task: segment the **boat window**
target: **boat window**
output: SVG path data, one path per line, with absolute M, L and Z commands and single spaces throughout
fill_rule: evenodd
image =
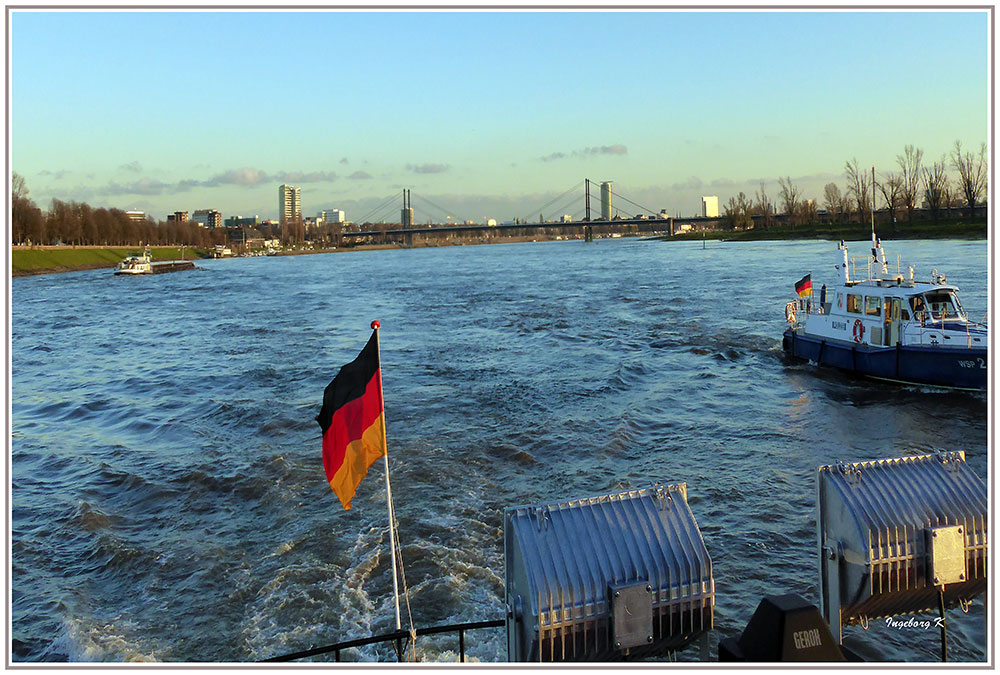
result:
M 861 296 L 859 295 L 847 294 L 847 311 L 850 313 L 855 313 L 859 314 L 862 313 L 861 302 Z
M 901 310 L 901 319 L 906 321 L 910 320 L 910 314 L 907 308 L 904 306 Z
M 881 312 L 881 298 L 877 296 L 866 296 L 865 301 L 865 315 L 879 316 Z
M 935 320 L 961 318 L 965 315 L 956 296 L 951 291 L 935 291 L 924 294 L 923 299 L 930 313 L 930 317 Z

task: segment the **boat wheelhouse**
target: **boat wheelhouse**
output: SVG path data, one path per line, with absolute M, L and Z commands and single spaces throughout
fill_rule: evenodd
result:
M 150 249 L 146 248 L 142 256 L 129 256 L 120 261 L 114 273 L 117 275 L 128 275 L 149 274 L 153 274 L 152 263 L 152 259 Z
M 916 280 L 912 266 L 903 275 L 898 254 L 893 265 L 887 260 L 880 241 L 873 234 L 871 256 L 848 258 L 847 246 L 841 241 L 839 247 L 843 255 L 840 282 L 831 288 L 822 287 L 817 297 L 803 280 L 799 298 L 785 306 L 785 317 L 789 325 L 784 333 L 783 348 L 789 355 L 871 377 L 903 383 L 978 390 L 987 389 L 988 329 L 986 324 L 970 320 L 959 299 L 957 287 L 948 283 L 945 276 L 933 269 L 930 280 Z

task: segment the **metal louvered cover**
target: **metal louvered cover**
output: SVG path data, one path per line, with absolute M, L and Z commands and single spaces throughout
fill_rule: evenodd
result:
M 817 521 L 821 575 L 821 603 L 832 628 L 847 625 L 873 619 L 937 609 L 940 592 L 935 582 L 944 586 L 946 604 L 952 605 L 969 599 L 987 588 L 987 493 L 985 484 L 966 463 L 963 451 L 819 467 L 817 479 Z M 954 543 L 951 548 L 938 544 L 942 539 Z
M 683 646 L 713 626 L 714 588 L 711 560 L 687 500 L 686 484 L 657 486 L 547 505 L 506 508 L 504 516 L 505 583 L 507 607 L 508 660 L 515 661 L 610 660 L 661 653 Z

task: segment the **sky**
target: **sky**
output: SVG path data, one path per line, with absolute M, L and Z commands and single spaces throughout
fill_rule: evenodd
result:
M 777 198 L 779 177 L 789 177 L 805 197 L 821 203 L 825 183 L 843 186 L 846 161 L 890 172 L 907 143 L 923 149 L 925 163 L 951 152 L 956 140 L 975 152 L 990 136 L 987 11 L 753 11 L 559 12 L 321 11 L 315 12 L 11 11 L 10 168 L 25 178 L 32 199 L 45 210 L 54 198 L 146 212 L 160 220 L 174 212 L 213 208 L 229 215 L 277 217 L 279 184 L 300 185 L 305 217 L 330 208 L 345 209 L 348 220 L 359 220 L 404 188 L 411 189 L 416 222 L 550 217 L 583 212 L 583 180 L 613 181 L 620 208 L 696 215 L 702 195 L 718 195 L 720 206 L 741 190 L 751 196 L 764 180 L 769 196 Z

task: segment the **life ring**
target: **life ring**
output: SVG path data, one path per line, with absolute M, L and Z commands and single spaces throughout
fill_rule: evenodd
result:
M 856 343 L 860 343 L 862 340 L 864 335 L 865 329 L 864 325 L 860 319 L 856 319 L 853 326 L 853 338 Z
M 795 302 L 786 304 L 785 310 L 785 318 L 788 323 L 793 323 L 796 321 Z

